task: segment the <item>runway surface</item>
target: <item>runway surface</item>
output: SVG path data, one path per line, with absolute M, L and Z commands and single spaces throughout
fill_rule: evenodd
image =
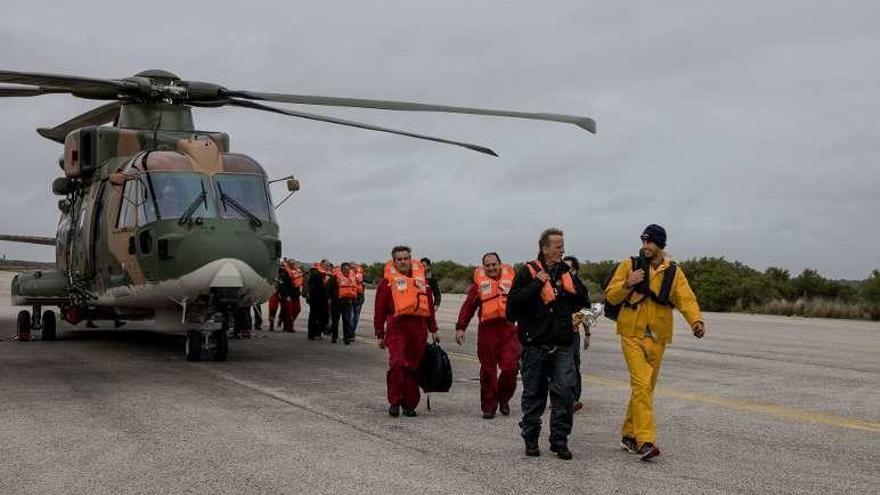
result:
M 592 344 L 583 359 L 585 409 L 577 414 L 570 444 L 575 460 L 562 462 L 548 451 L 545 424 L 541 458 L 525 458 L 518 430 L 519 390 L 510 417 L 480 419 L 474 321 L 462 348 L 453 343 L 453 325 L 462 296 L 444 295 L 439 318 L 442 338 L 453 359 L 455 382 L 451 393 L 432 395 L 432 413 L 421 404 L 418 418 L 389 418 L 385 401 L 386 354 L 373 344 L 371 296 L 364 307 L 357 342 L 349 346 L 305 339 L 305 310 L 294 334 L 271 333 L 268 337 L 232 343 L 228 362 L 188 363 L 183 359 L 183 337 L 154 334 L 152 324 L 129 323 L 124 330 L 85 331 L 61 325 L 58 342 L 11 342 L 17 308 L 8 307 L 10 273 L 0 273 L 0 494 L 95 493 L 445 493 L 876 493 L 880 484 L 880 334 L 879 323 L 707 313 L 708 335 L 703 341 L 693 338 L 679 319 L 674 344 L 667 349 L 655 404 L 662 455 L 657 462 L 643 463 L 618 448 L 619 429 L 628 397 L 628 377 L 612 324 L 606 320 L 593 330 Z

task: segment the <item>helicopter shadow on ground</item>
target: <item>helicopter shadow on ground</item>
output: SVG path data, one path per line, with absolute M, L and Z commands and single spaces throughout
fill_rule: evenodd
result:
M 59 332 L 56 342 L 89 342 L 114 344 L 114 347 L 122 346 L 121 350 L 128 352 L 139 353 L 167 354 L 176 358 L 179 357 L 180 351 L 184 344 L 186 338 L 182 335 L 164 334 L 148 330 L 95 329 L 67 331 Z M 35 342 L 39 344 L 47 344 L 44 342 Z
M 181 334 L 162 333 L 147 329 L 104 329 L 76 330 L 65 329 L 59 332 L 56 341 L 60 342 L 93 343 L 102 347 L 106 344 L 115 349 L 129 353 L 162 355 L 166 359 L 181 360 L 181 351 L 184 347 L 186 338 Z M 275 346 L 259 346 L 259 352 L 241 352 L 254 347 L 261 339 L 245 339 L 241 340 L 230 338 L 230 351 L 235 354 L 234 360 L 239 362 L 258 361 L 285 356 L 288 351 L 281 347 Z M 204 353 L 201 360 L 210 361 Z

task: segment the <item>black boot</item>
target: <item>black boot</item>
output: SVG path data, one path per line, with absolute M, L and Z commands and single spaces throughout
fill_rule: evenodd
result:
M 537 438 L 536 440 L 525 440 L 525 455 L 531 457 L 536 457 L 541 455 L 541 454 Z
M 389 409 L 388 410 L 389 416 L 394 417 L 398 417 L 400 414 L 400 406 L 398 405 L 390 405 Z
M 551 446 L 551 451 L 555 452 L 560 459 L 566 460 L 570 460 L 574 457 L 572 453 L 567 446 Z

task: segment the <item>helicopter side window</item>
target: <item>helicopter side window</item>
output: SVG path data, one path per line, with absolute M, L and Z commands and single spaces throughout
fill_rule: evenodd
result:
M 260 219 L 274 220 L 273 210 L 269 198 L 266 180 L 264 176 L 252 174 L 231 174 L 225 173 L 213 175 L 222 216 L 228 218 L 247 218 L 249 213 Z
M 118 229 L 133 229 L 136 225 L 136 211 L 138 206 L 143 200 L 142 184 L 137 180 L 130 180 L 125 183 L 120 202 L 120 207 L 116 227 Z
M 212 217 L 216 215 L 215 208 L 210 193 L 210 188 L 205 184 L 206 178 L 200 174 L 185 172 L 160 172 L 150 173 L 148 179 L 145 174 L 143 183 L 147 186 L 139 209 L 138 224 L 140 225 L 157 220 L 176 220 L 188 214 L 192 217 Z

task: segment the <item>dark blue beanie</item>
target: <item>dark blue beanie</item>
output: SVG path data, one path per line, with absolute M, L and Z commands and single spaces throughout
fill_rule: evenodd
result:
M 641 236 L 641 240 L 648 240 L 654 242 L 659 248 L 664 249 L 666 245 L 667 235 L 664 228 L 656 224 L 651 224 L 645 228 Z

